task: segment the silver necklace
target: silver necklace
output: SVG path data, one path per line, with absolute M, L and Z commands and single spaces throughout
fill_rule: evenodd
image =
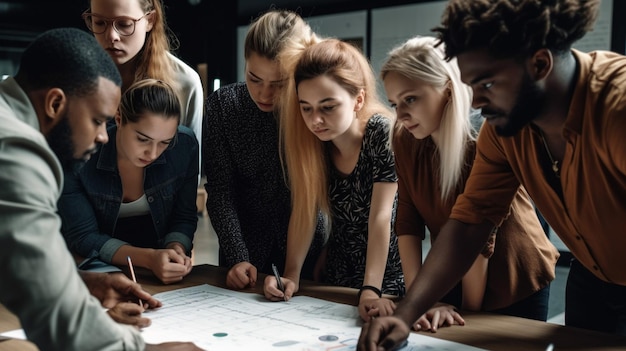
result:
M 560 178 L 560 172 L 559 161 L 554 159 L 551 153 L 543 133 L 540 129 L 540 135 L 544 146 L 549 158 L 551 163 L 551 167 L 554 173 L 557 178 Z

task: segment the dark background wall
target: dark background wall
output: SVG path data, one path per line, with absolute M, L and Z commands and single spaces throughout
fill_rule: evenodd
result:
M 251 20 L 272 6 L 289 9 L 297 11 L 304 17 L 425 1 L 388 0 L 384 1 L 374 0 L 280 0 L 276 1 L 256 0 L 164 0 L 168 23 L 179 40 L 180 44 L 175 53 L 194 68 L 200 63 L 207 63 L 208 77 L 221 76 L 224 84 L 236 81 L 236 56 L 237 52 L 236 31 L 238 26 L 249 24 Z M 22 50 L 36 35 L 47 29 L 62 26 L 84 28 L 80 15 L 89 5 L 89 0 L 0 0 L 0 60 L 17 61 Z
M 272 6 L 298 11 L 303 17 L 307 17 L 415 3 L 430 1 L 428 0 L 277 0 L 272 1 L 262 0 L 164 0 L 168 24 L 181 42 L 175 53 L 194 68 L 201 63 L 207 63 L 207 77 L 222 77 L 222 85 L 236 81 L 237 27 L 249 24 L 251 20 Z M 80 15 L 88 6 L 89 0 L 0 0 L 0 60 L 17 60 L 21 51 L 37 34 L 47 29 L 62 26 L 70 26 L 84 28 Z M 615 0 L 613 6 L 612 50 L 624 53 L 626 41 L 626 18 L 622 18 L 626 11 L 626 1 Z

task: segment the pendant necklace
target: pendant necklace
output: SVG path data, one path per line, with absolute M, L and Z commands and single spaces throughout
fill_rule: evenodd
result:
M 551 167 L 554 173 L 557 178 L 560 178 L 560 174 L 559 161 L 554 159 L 551 153 L 543 133 L 540 129 L 540 135 L 544 146 L 549 158 L 551 163 Z

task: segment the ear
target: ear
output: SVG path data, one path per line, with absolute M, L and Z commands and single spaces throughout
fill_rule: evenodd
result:
M 58 88 L 52 88 L 45 93 L 43 109 L 43 115 L 40 121 L 42 131 L 48 131 L 60 122 L 62 118 L 65 118 L 68 101 L 67 97 L 62 89 Z
M 155 11 L 153 10 L 150 14 L 146 16 L 147 24 L 146 28 L 146 32 L 150 32 L 152 29 L 154 25 L 155 19 Z
M 529 64 L 528 71 L 531 77 L 536 81 L 544 79 L 550 74 L 553 68 L 554 58 L 550 50 L 546 48 L 542 48 L 535 52 L 529 60 L 528 64 Z
M 364 104 L 365 96 L 365 91 L 362 89 L 361 89 L 356 97 L 355 102 L 354 111 L 357 112 L 361 110 Z
M 444 87 L 445 94 L 448 100 L 450 100 L 452 95 L 452 83 L 450 79 L 449 78 Z
M 116 112 L 114 119 L 116 125 L 118 129 L 119 129 L 122 123 L 121 119 L 121 115 L 119 109 Z

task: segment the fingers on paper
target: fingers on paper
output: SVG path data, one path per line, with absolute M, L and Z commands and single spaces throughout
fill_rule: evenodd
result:
M 266 298 L 271 301 L 283 301 L 287 300 L 287 292 L 288 286 L 285 287 L 285 294 L 278 288 L 277 279 L 272 275 L 268 275 L 265 279 L 264 284 L 264 294 Z
M 365 350 L 369 351 L 385 349 L 386 350 L 396 350 L 406 344 L 407 335 L 404 333 L 392 323 L 390 325 L 380 322 L 386 318 L 376 318 L 378 319 L 373 319 L 369 322 L 364 323 L 358 342 L 358 350 Z
M 144 310 L 144 307 L 132 302 L 122 302 L 117 304 L 112 308 L 107 311 L 110 317 L 117 322 L 123 324 L 133 325 L 137 327 L 142 328 L 149 326 L 151 322 L 149 318 L 143 317 L 141 315 Z

